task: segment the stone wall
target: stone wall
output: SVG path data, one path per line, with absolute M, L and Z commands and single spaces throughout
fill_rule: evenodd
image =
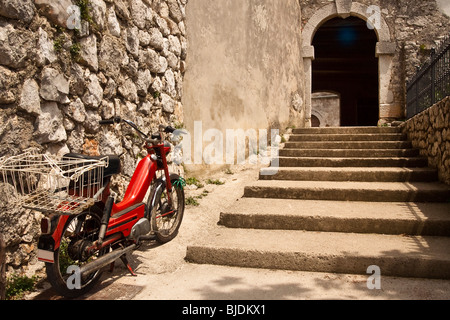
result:
M 407 121 L 402 125 L 403 131 L 407 134 L 409 139 L 413 141 L 413 147 L 420 149 L 421 155 L 429 158 L 429 165 L 434 168 L 437 168 L 439 175 L 439 179 L 445 183 L 450 185 L 450 97 L 447 97 L 430 108 L 419 114 Z
M 132 120 L 145 131 L 155 131 L 160 124 L 181 125 L 183 121 L 182 103 L 183 79 L 187 49 L 185 18 L 186 0 L 26 0 L 20 1 L 0 0 L 0 156 L 18 154 L 30 147 L 39 147 L 42 153 L 61 154 L 71 151 L 93 155 L 104 154 L 122 154 L 123 173 L 130 178 L 141 150 L 142 143 L 131 130 L 99 126 L 97 121 L 117 116 Z M 40 218 L 32 212 L 8 208 L 3 200 L 0 212 L 0 232 L 4 234 L 8 249 L 7 262 L 11 268 L 18 268 L 33 257 L 37 234 L 36 225 Z M 72 4 L 79 4 L 80 15 L 68 10 Z
M 431 49 L 437 46 L 437 43 L 450 33 L 450 18 L 443 11 L 441 1 L 431 0 L 420 0 L 412 2 L 408 0 L 336 0 L 332 1 L 326 0 L 299 0 L 302 10 L 302 18 L 303 34 L 313 34 L 313 27 L 319 28 L 321 24 L 331 18 L 340 16 L 344 18 L 350 14 L 365 20 L 373 15 L 376 11 L 368 11 L 371 6 L 377 6 L 381 11 L 381 26 L 377 33 L 379 44 L 377 48 L 377 55 L 380 59 L 379 81 L 380 85 L 380 119 L 386 119 L 379 124 L 397 119 L 405 119 L 405 83 L 414 76 L 416 70 L 430 55 Z M 304 45 L 312 58 L 314 53 L 304 36 Z M 330 10 L 336 2 L 337 10 Z M 321 21 L 316 21 L 317 17 Z
M 340 120 L 340 96 L 333 93 L 327 92 L 317 92 L 312 95 L 312 115 L 317 117 L 320 122 L 320 127 L 338 127 L 341 125 Z

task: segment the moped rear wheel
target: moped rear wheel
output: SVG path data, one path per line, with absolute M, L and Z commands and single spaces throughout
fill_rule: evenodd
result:
M 156 236 L 156 240 L 160 243 L 167 243 L 174 239 L 177 235 L 183 218 L 185 206 L 185 196 L 183 186 L 180 184 L 175 183 L 179 178 L 177 175 L 171 175 L 172 191 L 172 206 L 169 206 L 166 186 L 165 181 L 161 180 L 156 181 L 155 185 L 154 185 L 151 197 L 149 199 L 149 207 L 151 227 Z
M 46 268 L 47 278 L 55 290 L 60 294 L 68 298 L 74 298 L 82 296 L 92 289 L 100 279 L 102 273 L 101 269 L 86 276 L 77 278 L 75 269 L 79 268 L 106 253 L 106 249 L 104 249 L 87 254 L 85 248 L 92 245 L 98 238 L 100 226 L 100 219 L 99 215 L 91 212 L 84 212 L 78 215 L 70 217 L 66 223 L 63 230 L 60 247 L 56 250 L 54 255 L 55 263 L 46 263 Z

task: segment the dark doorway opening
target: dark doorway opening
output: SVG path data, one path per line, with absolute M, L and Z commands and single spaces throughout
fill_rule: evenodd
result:
M 315 59 L 312 64 L 312 92 L 327 91 L 339 92 L 341 97 L 341 126 L 377 126 L 379 119 L 379 92 L 378 69 L 378 60 L 375 56 L 377 37 L 375 32 L 367 27 L 367 23 L 363 20 L 356 17 L 350 17 L 346 19 L 335 18 L 328 21 L 321 26 L 316 33 L 312 44 L 315 49 Z
M 319 119 L 314 115 L 312 115 L 311 118 L 311 122 L 312 124 L 310 125 L 314 128 L 319 128 L 321 124 Z

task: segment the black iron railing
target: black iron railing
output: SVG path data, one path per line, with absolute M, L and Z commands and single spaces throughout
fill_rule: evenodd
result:
M 433 49 L 429 60 L 423 65 L 415 76 L 407 85 L 407 118 L 409 119 L 421 112 L 429 108 L 446 97 L 450 95 L 450 36 L 445 38 L 438 49 Z

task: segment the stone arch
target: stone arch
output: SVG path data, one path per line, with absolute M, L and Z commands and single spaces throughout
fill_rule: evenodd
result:
M 322 114 L 318 111 L 317 110 L 313 110 L 311 115 L 312 119 L 313 117 L 317 118 L 317 119 L 319 123 L 319 128 L 324 122 L 324 118 Z
M 321 122 L 318 117 L 317 117 L 313 114 L 312 113 L 311 120 L 311 126 L 314 127 L 321 127 Z
M 344 19 L 353 16 L 360 18 L 368 23 L 375 12 L 367 5 L 356 2 L 349 1 L 335 0 L 335 3 L 331 3 L 318 10 L 308 21 L 304 27 L 302 32 L 303 42 L 307 46 L 311 46 L 315 34 L 321 25 L 330 20 L 336 17 L 340 17 Z M 391 37 L 390 30 L 383 16 L 380 15 L 378 23 L 373 27 L 380 43 L 391 42 Z
M 380 11 L 375 11 L 375 7 L 371 7 L 351 0 L 335 0 L 334 3 L 327 4 L 318 10 L 308 21 L 303 28 L 302 33 L 303 45 L 303 58 L 304 68 L 306 75 L 305 95 L 306 101 L 306 115 L 305 119 L 307 127 L 311 125 L 311 105 L 312 83 L 312 62 L 315 56 L 314 49 L 312 43 L 315 34 L 322 24 L 336 17 L 346 18 L 353 16 L 360 18 L 367 22 L 374 30 L 378 39 L 375 55 L 379 60 L 379 96 L 380 120 L 389 119 L 396 116 L 392 109 L 398 110 L 398 106 L 394 101 L 392 92 L 390 86 L 392 75 L 392 63 L 394 55 L 396 51 L 396 43 L 392 39 L 389 27 Z M 380 15 L 373 20 L 373 15 L 377 13 Z M 374 26 L 370 22 L 375 21 Z M 402 117 L 399 113 L 398 117 Z

